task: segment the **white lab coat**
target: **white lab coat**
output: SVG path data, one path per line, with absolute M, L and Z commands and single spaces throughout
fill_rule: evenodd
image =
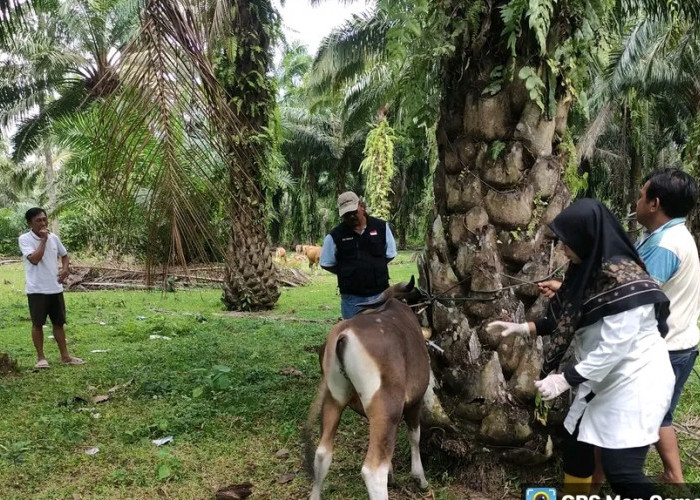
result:
M 615 315 L 607 316 L 595 323 L 578 330 L 575 336 L 576 371 L 589 380 L 579 385 L 572 405 L 564 423 L 566 429 L 573 434 L 577 423 L 581 418 L 578 440 L 608 449 L 620 449 L 638 447 L 655 443 L 659 437 L 658 431 L 662 420 L 669 407 L 675 380 L 665 343 L 659 333 L 653 305 L 645 305 Z M 596 395 L 588 404 L 584 398 L 592 392 Z

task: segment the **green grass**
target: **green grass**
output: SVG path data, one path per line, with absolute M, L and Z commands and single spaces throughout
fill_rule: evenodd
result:
M 306 498 L 311 486 L 302 469 L 300 432 L 318 383 L 318 356 L 305 348 L 321 344 L 340 311 L 334 276 L 322 271 L 312 272 L 312 286 L 284 289 L 276 309 L 243 317 L 226 316 L 221 306 L 219 290 L 201 289 L 168 293 L 137 291 L 66 292 L 68 319 L 66 329 L 71 353 L 88 361 L 84 366 L 63 367 L 47 326 L 45 351 L 52 368 L 37 372 L 31 370 L 35 362 L 21 265 L 0 266 L 0 336 L 2 347 L 20 362 L 20 375 L 0 379 L 0 495 L 3 499 L 80 498 L 213 498 L 214 491 L 229 484 L 250 481 L 253 485 L 253 498 Z M 326 485 L 325 498 L 364 498 L 366 494 L 360 471 L 367 440 L 367 425 L 349 410 L 343 417 L 334 460 Z M 394 460 L 400 486 L 392 492 L 393 499 L 419 494 L 409 479 L 410 455 L 404 432 Z M 408 253 L 402 254 L 390 268 L 393 281 L 407 280 L 416 271 Z M 457 498 L 447 493 L 447 482 L 429 476 L 438 498 Z M 90 398 L 121 384 L 129 384 L 113 393 L 107 402 L 92 405 Z M 150 440 L 172 435 L 175 442 L 157 448 Z M 301 377 L 280 374 L 280 369 L 292 366 L 301 372 Z M 296 474 L 290 483 L 278 484 L 280 475 Z M 286 460 L 274 457 L 283 447 L 291 452 Z M 96 456 L 84 454 L 92 446 L 100 448 Z M 150 335 L 170 336 L 173 340 L 149 339 Z M 99 348 L 108 353 L 90 353 Z
M 285 288 L 274 311 L 231 317 L 222 310 L 219 290 L 199 289 L 169 293 L 134 291 L 67 292 L 69 349 L 87 361 L 86 366 L 62 367 L 55 344 L 47 338 L 45 350 L 52 368 L 34 373 L 35 353 L 31 341 L 22 266 L 0 266 L 0 347 L 18 360 L 22 371 L 16 376 L 0 378 L 0 499 L 99 498 L 122 499 L 146 498 L 211 499 L 218 488 L 234 483 L 253 482 L 253 499 L 306 499 L 312 485 L 302 470 L 300 431 L 317 388 L 319 368 L 316 354 L 306 348 L 322 344 L 329 329 L 339 316 L 339 300 L 333 275 L 314 270 L 310 287 Z M 343 415 L 332 465 L 324 489 L 324 499 L 367 498 L 360 471 L 367 443 L 367 425 L 349 410 Z M 391 498 L 466 499 L 465 490 L 434 457 L 423 457 L 432 491 L 422 495 L 409 479 L 410 455 L 405 433 L 402 427 L 394 462 L 398 485 L 390 490 Z M 700 379 L 692 373 L 679 407 L 678 422 L 697 425 L 700 412 Z M 687 481 L 700 482 L 700 470 L 687 454 L 697 453 L 698 439 L 680 433 Z M 408 252 L 402 253 L 390 267 L 392 282 L 404 281 L 417 272 Z M 122 384 L 129 384 L 113 393 L 107 402 L 92 405 L 90 398 Z M 172 435 L 175 442 L 157 448 L 151 440 Z M 649 473 L 659 470 L 658 457 L 650 453 Z M 295 367 L 302 376 L 279 374 L 284 367 Z M 279 476 L 296 474 L 290 483 L 278 484 Z M 290 451 L 287 460 L 274 457 L 283 447 Z M 100 448 L 96 456 L 84 454 L 92 446 Z M 170 336 L 173 340 L 149 339 L 150 335 Z M 90 353 L 105 348 L 108 353 Z

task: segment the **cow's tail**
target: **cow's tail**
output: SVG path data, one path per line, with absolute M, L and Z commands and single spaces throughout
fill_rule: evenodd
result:
M 313 437 L 313 428 L 316 424 L 320 413 L 322 404 L 327 387 L 324 377 L 320 382 L 316 397 L 311 406 L 309 412 L 306 422 L 302 430 L 302 440 L 304 459 L 304 468 L 308 475 L 312 478 L 314 477 L 314 471 L 315 449 Z
M 344 358 L 348 340 L 346 333 L 341 333 L 338 337 L 336 341 L 335 350 L 336 356 L 336 360 L 340 367 L 342 373 L 347 377 L 347 373 L 345 371 Z

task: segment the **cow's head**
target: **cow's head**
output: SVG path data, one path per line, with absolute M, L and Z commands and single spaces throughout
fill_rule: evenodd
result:
M 410 304 L 418 302 L 422 299 L 422 293 L 419 289 L 415 287 L 415 279 L 413 275 L 408 283 L 405 282 L 399 283 L 386 289 L 379 297 L 371 301 L 358 304 L 360 306 L 370 308 L 375 308 L 380 306 L 392 298 L 404 301 Z

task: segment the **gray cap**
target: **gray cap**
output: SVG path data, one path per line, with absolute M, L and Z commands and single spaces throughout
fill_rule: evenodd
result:
M 345 214 L 349 212 L 355 211 L 358 209 L 359 199 L 357 195 L 354 192 L 348 191 L 339 195 L 338 199 L 338 203 L 339 215 L 341 217 Z

